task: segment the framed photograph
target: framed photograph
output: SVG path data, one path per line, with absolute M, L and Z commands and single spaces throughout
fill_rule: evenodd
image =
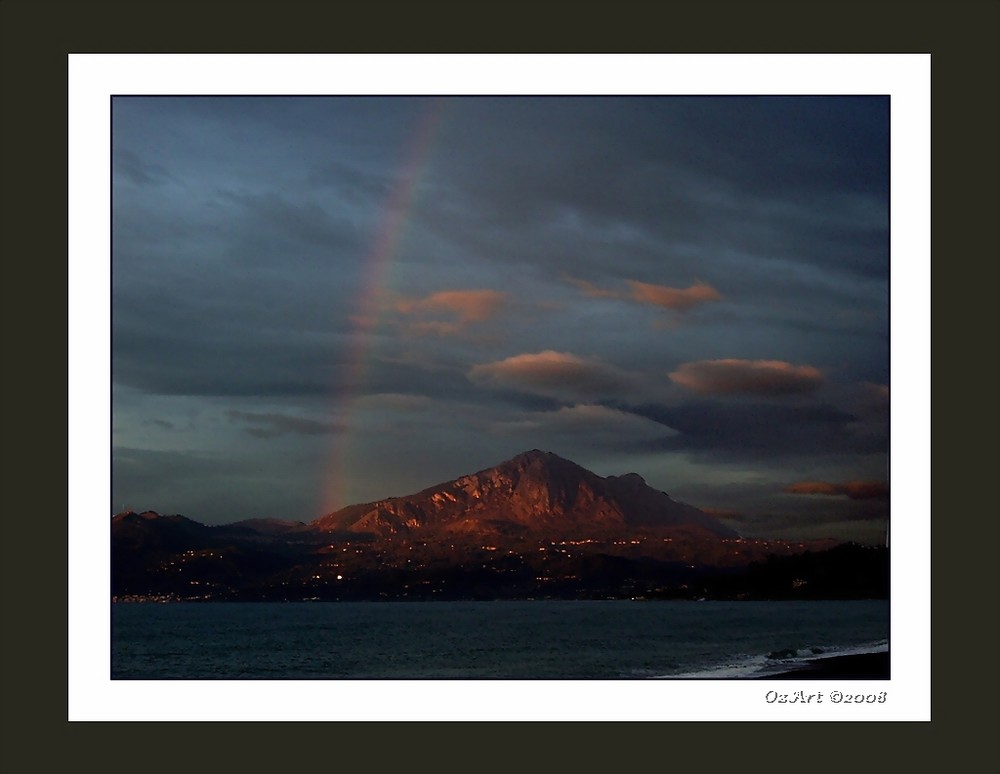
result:
M 929 163 L 929 57 L 921 55 L 630 56 L 343 55 L 315 56 L 71 56 L 70 63 L 70 254 L 71 348 L 89 368 L 71 370 L 71 449 L 83 463 L 70 474 L 93 508 L 70 527 L 71 606 L 101 625 L 71 630 L 71 716 L 156 719 L 583 720 L 926 720 L 929 712 L 929 479 L 914 472 L 929 469 Z M 104 572 L 73 573 L 83 558 Z M 191 718 L 190 690 L 206 692 Z M 324 701 L 331 680 L 344 702 Z M 889 485 L 905 469 L 904 492 Z M 485 688 L 493 701 L 468 703 Z

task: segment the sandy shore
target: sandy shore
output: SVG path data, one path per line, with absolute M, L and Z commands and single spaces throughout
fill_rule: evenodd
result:
M 890 679 L 889 652 L 872 653 L 812 659 L 784 672 L 761 676 L 756 679 Z

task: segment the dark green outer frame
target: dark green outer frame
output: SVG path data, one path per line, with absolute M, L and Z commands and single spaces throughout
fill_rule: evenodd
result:
M 997 648 L 998 520 L 995 515 L 998 456 L 998 243 L 1000 127 L 1000 4 L 991 0 L 936 2 L 665 2 L 661 3 L 335 2 L 118 2 L 0 1 L 0 73 L 4 111 L 2 151 L 3 383 L 2 617 L 0 773 L 266 772 L 575 772 L 994 772 L 1000 767 L 998 662 L 986 657 Z M 66 719 L 66 454 L 66 113 L 67 54 L 83 53 L 236 52 L 925 53 L 932 54 L 932 290 L 933 414 L 932 721 L 928 723 L 671 723 L 531 724 L 69 723 Z M 52 566 L 38 567 L 40 548 Z

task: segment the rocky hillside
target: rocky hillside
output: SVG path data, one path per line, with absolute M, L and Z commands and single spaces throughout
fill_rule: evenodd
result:
M 636 473 L 604 478 L 552 453 L 533 449 L 491 468 L 446 482 L 411 495 L 351 506 L 316 520 L 312 526 L 324 530 L 344 530 L 381 536 L 434 534 L 498 536 L 558 535 L 562 537 L 625 535 L 640 529 L 663 529 L 716 537 L 738 537 L 735 532 L 697 508 L 674 500 L 667 494 L 649 487 Z

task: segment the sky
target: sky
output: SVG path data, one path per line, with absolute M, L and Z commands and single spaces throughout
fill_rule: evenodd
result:
M 889 298 L 889 101 L 883 97 L 260 97 L 115 97 L 112 104 L 112 511 L 155 509 L 214 525 L 249 518 L 311 520 L 345 505 L 412 493 L 536 448 L 552 451 L 603 476 L 637 472 L 653 487 L 716 515 L 747 536 L 882 541 L 888 520 Z

